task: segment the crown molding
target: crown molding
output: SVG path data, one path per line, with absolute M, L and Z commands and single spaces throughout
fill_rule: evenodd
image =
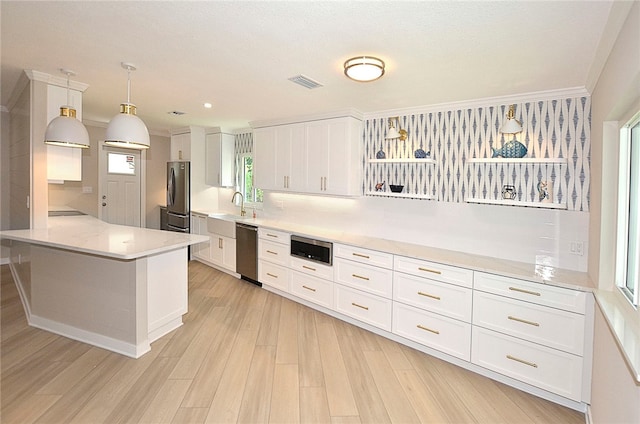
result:
M 253 132 L 253 128 L 249 127 L 246 128 L 236 129 L 231 132 L 235 135 L 239 135 L 244 134 L 251 133 Z
M 305 115 L 293 117 L 248 122 L 252 129 L 281 125 L 298 123 L 335 118 L 348 117 L 352 117 L 359 120 L 363 120 L 364 116 L 362 112 L 352 108 L 347 109 L 324 113 L 319 114 Z
M 468 100 L 406 108 L 395 109 L 366 113 L 365 112 L 364 119 L 377 119 L 382 118 L 386 119 L 390 116 L 404 116 L 436 112 L 484 107 L 526 103 L 538 101 L 544 101 L 578 97 L 590 97 L 590 94 L 585 87 L 574 87 L 565 89 L 534 92 L 510 95 Z
M 66 77 L 60 77 L 51 75 L 43 72 L 32 70 L 24 70 L 24 72 L 30 80 L 43 82 L 48 84 L 53 85 L 59 86 L 65 88 L 67 87 L 67 81 Z M 84 92 L 90 86 L 87 84 L 69 80 L 69 88 L 77 91 Z

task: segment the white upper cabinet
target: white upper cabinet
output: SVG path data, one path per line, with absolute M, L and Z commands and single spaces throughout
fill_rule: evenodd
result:
M 57 146 L 51 145 L 47 145 L 47 179 L 51 181 L 82 181 L 82 149 Z M 47 85 L 47 124 L 60 115 L 60 107 L 68 104 L 76 110 L 76 118 L 82 121 L 82 92 L 74 90 L 69 90 L 69 100 L 67 100 L 67 88 L 53 85 Z
M 177 133 L 171 135 L 171 144 L 170 161 L 191 161 L 191 132 L 185 132 L 183 133 Z
M 352 117 L 338 117 L 340 118 L 322 119 L 308 122 L 262 127 L 254 130 L 255 186 L 266 190 L 285 191 L 303 193 L 353 196 L 361 194 L 361 177 L 362 173 L 361 152 L 362 125 L 360 120 Z
M 207 185 L 222 187 L 235 187 L 234 168 L 234 135 L 223 133 L 219 131 L 207 132 L 205 137 L 206 149 L 206 160 L 205 181 Z

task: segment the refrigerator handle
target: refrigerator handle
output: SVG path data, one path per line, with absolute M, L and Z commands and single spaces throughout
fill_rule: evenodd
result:
M 171 206 L 174 204 L 175 198 L 175 170 L 171 167 L 170 170 L 167 183 L 167 206 Z

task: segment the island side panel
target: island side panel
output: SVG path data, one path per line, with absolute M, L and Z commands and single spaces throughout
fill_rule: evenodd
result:
M 153 341 L 182 325 L 182 317 L 188 310 L 188 266 L 187 247 L 147 257 L 148 304 L 149 342 Z
M 133 357 L 138 357 L 150 350 L 147 333 L 143 330 L 147 325 L 146 267 L 137 260 L 126 261 L 58 249 L 31 245 L 31 279 L 32 283 L 31 304 L 31 325 Z

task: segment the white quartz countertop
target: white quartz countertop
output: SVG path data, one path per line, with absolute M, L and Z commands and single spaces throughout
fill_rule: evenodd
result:
M 124 260 L 130 260 L 165 252 L 190 245 L 208 241 L 206 236 L 110 224 L 88 215 L 77 216 L 49 217 L 47 229 L 8 230 L 0 232 L 0 238 L 13 240 L 50 247 L 58 248 Z
M 594 291 L 594 286 L 587 273 L 558 268 L 542 263 L 526 263 L 449 250 L 409 243 L 355 234 L 318 227 L 290 223 L 278 220 L 243 218 L 239 222 L 328 241 L 350 245 L 393 254 L 450 265 L 473 270 L 501 275 L 554 286 L 584 291 Z M 204 215 L 211 216 L 220 213 L 215 211 L 192 211 Z M 229 219 L 228 213 L 223 219 Z

